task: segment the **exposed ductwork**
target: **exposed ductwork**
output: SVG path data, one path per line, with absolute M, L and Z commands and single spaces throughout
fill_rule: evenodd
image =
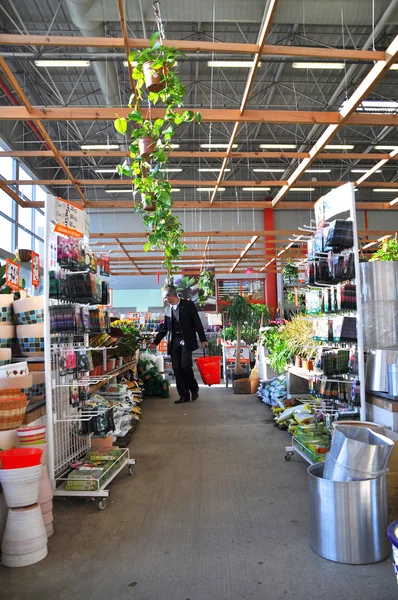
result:
M 82 36 L 91 37 L 104 37 L 104 28 L 102 20 L 93 20 L 89 13 L 91 8 L 96 4 L 96 0 L 66 0 L 65 4 L 68 9 L 69 14 L 72 21 L 80 30 Z M 94 61 L 92 65 L 107 106 L 120 106 L 120 101 L 119 89 L 115 63 L 110 61 Z M 89 47 L 85 49 L 92 54 L 108 52 L 106 48 L 97 48 Z M 95 14 L 92 10 L 91 14 Z

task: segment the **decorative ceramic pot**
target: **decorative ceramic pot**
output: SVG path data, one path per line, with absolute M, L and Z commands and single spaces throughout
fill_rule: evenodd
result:
M 44 356 L 44 323 L 38 323 L 40 324 L 22 325 L 18 325 L 16 329 L 18 342 L 22 356 L 35 357 Z
M 15 341 L 15 328 L 13 325 L 3 324 L 0 328 L 0 348 L 11 348 Z M 1 299 L 1 294 L 0 297 Z
M 13 308 L 14 294 L 0 294 L 0 326 L 5 325 L 12 325 Z
M 1 547 L 2 551 L 2 565 L 11 567 L 24 566 L 37 562 L 47 555 L 47 536 L 40 507 L 36 503 L 31 506 L 9 510 Z
M 42 465 L 37 466 L 13 469 L 0 469 L 0 482 L 2 485 L 6 503 L 9 508 L 25 507 L 37 503 L 38 500 Z
M 34 297 L 17 300 L 13 302 L 13 309 L 19 325 L 26 325 L 35 324 L 44 322 L 44 296 L 34 296 Z

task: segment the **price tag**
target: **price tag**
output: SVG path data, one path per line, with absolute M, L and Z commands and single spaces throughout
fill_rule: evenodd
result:
M 40 258 L 38 254 L 34 252 L 32 252 L 31 266 L 32 278 L 32 284 L 34 287 L 38 287 L 40 283 Z
M 6 286 L 13 290 L 19 290 L 20 284 L 19 286 L 20 280 L 20 265 L 6 258 Z
M 71 237 L 82 238 L 87 228 L 86 222 L 87 223 L 84 210 L 70 202 L 64 200 L 60 198 L 56 198 L 55 217 L 56 224 L 54 230 L 54 231 Z

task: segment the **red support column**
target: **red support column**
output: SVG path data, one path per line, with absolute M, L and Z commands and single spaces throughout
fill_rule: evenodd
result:
M 277 290 L 276 273 L 267 272 L 266 268 L 266 280 L 265 284 L 266 294 L 266 304 L 271 309 L 277 309 Z M 274 230 L 274 211 L 271 207 L 264 209 L 264 230 Z M 273 236 L 265 236 L 265 254 L 268 255 L 275 251 L 275 241 Z M 270 270 L 275 271 L 275 260 L 270 266 Z M 268 262 L 269 258 L 265 261 Z

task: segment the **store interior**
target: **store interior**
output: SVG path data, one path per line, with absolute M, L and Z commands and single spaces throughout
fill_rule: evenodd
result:
M 398 223 L 397 136 L 398 0 L 248 0 L 244 1 L 142 0 L 4 0 L 0 5 L 0 597 L 8 600 L 41 598 L 81 600 L 91 593 L 96 599 L 187 600 L 333 599 L 390 600 L 398 591 Z

